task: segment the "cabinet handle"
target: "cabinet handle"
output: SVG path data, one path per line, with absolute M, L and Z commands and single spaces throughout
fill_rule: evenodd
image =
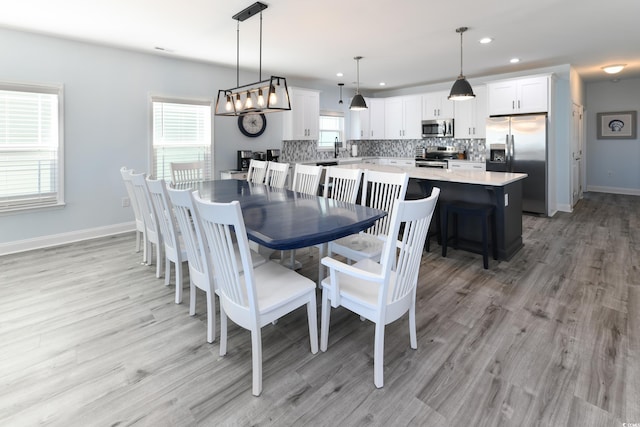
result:
M 518 109 L 520 109 L 520 100 L 518 100 Z
M 472 134 L 471 128 L 472 130 L 471 126 L 468 131 L 469 134 Z
M 434 111 L 433 115 L 436 116 L 437 116 L 437 111 L 435 108 Z
M 515 109 L 515 101 L 512 101 L 512 110 Z

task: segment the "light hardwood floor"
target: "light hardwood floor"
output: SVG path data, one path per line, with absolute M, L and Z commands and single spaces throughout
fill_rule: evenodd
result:
M 509 262 L 490 261 L 490 271 L 483 270 L 481 256 L 451 249 L 448 258 L 441 258 L 434 240 L 431 253 L 424 255 L 417 300 L 418 350 L 410 350 L 406 317 L 387 327 L 385 347 L 385 387 L 377 390 L 373 384 L 373 325 L 342 309 L 333 310 L 327 353 L 310 354 L 305 311 L 300 309 L 263 329 L 264 390 L 259 398 L 251 396 L 250 333 L 230 324 L 228 356 L 218 357 L 218 343 L 207 344 L 204 297 L 199 295 L 197 316 L 188 316 L 188 304 L 176 305 L 173 301 L 174 287 L 154 278 L 154 268 L 141 265 L 132 233 L 0 258 L 0 426 L 114 426 L 119 425 L 174 426 L 266 425 L 487 426 L 619 426 L 625 423 L 640 423 L 640 197 L 588 193 L 573 214 L 560 213 L 553 218 L 524 216 L 524 248 Z M 315 280 L 317 257 L 298 252 L 304 273 Z

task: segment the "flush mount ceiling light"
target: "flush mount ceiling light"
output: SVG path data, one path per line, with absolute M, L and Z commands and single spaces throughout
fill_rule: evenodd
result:
M 237 63 L 236 67 L 237 81 L 237 86 L 231 89 L 219 90 L 216 103 L 215 115 L 226 116 L 241 116 L 249 114 L 258 114 L 291 110 L 286 78 L 277 76 L 272 76 L 268 79 L 262 81 L 262 11 L 269 6 L 260 2 L 257 2 L 231 17 L 237 21 Z M 259 81 L 241 86 L 239 82 L 239 23 L 257 14 L 260 14 L 260 40 Z
M 602 67 L 603 71 L 604 71 L 609 74 L 617 74 L 625 68 L 626 64 L 615 64 L 617 65 L 612 65 L 604 67 Z
M 481 39 L 478 41 L 482 44 L 487 44 L 492 42 L 493 40 L 493 39 L 489 37 L 485 37 Z
M 463 74 L 463 48 L 462 50 L 463 42 L 463 33 L 469 29 L 466 27 L 460 27 L 456 29 L 456 32 L 460 34 L 460 59 L 461 65 L 460 74 L 457 79 L 454 83 L 450 92 L 448 99 L 455 101 L 474 99 L 475 95 L 469 82 L 468 82 Z
M 520 59 L 518 58 L 511 58 L 509 62 L 513 64 L 521 62 L 520 61 Z
M 363 110 L 368 108 L 365 101 L 359 90 L 359 62 L 362 58 L 361 56 L 357 56 L 353 58 L 356 60 L 357 66 L 357 84 L 356 93 L 352 100 L 350 106 L 350 110 Z
M 340 94 L 339 102 L 337 102 L 341 105 L 343 104 L 342 93 L 342 88 L 344 85 L 344 83 L 338 83 Z

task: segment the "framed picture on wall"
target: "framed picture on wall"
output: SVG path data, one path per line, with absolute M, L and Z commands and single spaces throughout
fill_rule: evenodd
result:
M 637 133 L 637 111 L 625 111 L 621 112 L 597 113 L 597 139 L 636 139 Z

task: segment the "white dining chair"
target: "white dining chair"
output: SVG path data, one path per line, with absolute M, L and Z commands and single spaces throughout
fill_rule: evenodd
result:
M 207 342 L 212 343 L 215 339 L 215 292 L 214 275 L 208 248 L 204 243 L 201 226 L 197 212 L 194 207 L 192 189 L 180 190 L 168 188 L 167 192 L 174 209 L 176 219 L 187 254 L 188 265 L 190 280 L 190 297 L 189 314 L 193 317 L 196 313 L 196 288 L 200 289 L 205 292 L 207 311 Z
M 195 161 L 191 162 L 171 162 L 170 165 L 172 180 L 172 184 L 175 184 L 187 182 L 196 182 L 204 179 L 204 161 Z
M 267 168 L 269 162 L 252 159 L 250 162 L 249 168 L 247 174 L 247 181 L 254 183 L 263 184 L 265 180 Z
M 355 203 L 359 192 L 362 170 L 358 169 L 343 168 L 335 166 L 330 166 L 325 168 L 325 179 L 323 189 L 323 197 L 330 198 L 349 203 Z M 319 251 L 318 274 L 318 287 L 324 277 L 324 267 L 320 260 L 324 257 L 327 252 L 327 243 L 316 245 Z
M 260 395 L 262 388 L 262 349 L 261 328 L 300 307 L 306 306 L 310 339 L 311 352 L 315 354 L 318 350 L 315 284 L 308 279 L 272 261 L 255 268 L 251 265 L 251 258 L 245 226 L 239 202 L 221 203 L 204 202 L 196 196 L 195 201 L 200 216 L 205 237 L 211 250 L 220 300 L 221 325 L 220 346 L 220 355 L 225 356 L 227 348 L 227 316 L 235 323 L 251 332 L 252 352 L 252 393 L 256 396 Z M 237 241 L 237 245 L 240 255 L 240 263 L 237 262 L 234 249 L 234 231 Z
M 162 270 L 163 250 L 162 236 L 160 231 L 159 224 L 153 203 L 151 201 L 150 195 L 145 178 L 145 174 L 142 173 L 138 174 L 131 174 L 131 178 L 133 186 L 145 226 L 146 246 L 147 263 L 150 264 L 153 257 L 153 247 L 155 247 L 156 259 L 156 277 L 160 279 Z
M 321 335 L 320 347 L 322 351 L 326 351 L 328 346 L 328 337 L 331 308 L 343 307 L 375 323 L 374 346 L 374 383 L 377 388 L 383 387 L 383 367 L 385 326 L 409 313 L 409 325 L 410 347 L 417 350 L 416 317 L 415 309 L 417 280 L 426 236 L 440 190 L 435 186 L 428 198 L 409 201 L 395 200 L 392 211 L 388 236 L 385 242 L 380 262 L 367 258 L 350 265 L 329 257 L 322 258 L 322 263 L 329 268 L 329 277 L 322 281 Z
M 342 255 L 350 261 L 357 261 L 368 258 L 378 261 L 382 252 L 383 240 L 388 232 L 393 205 L 396 199 L 404 200 L 408 184 L 409 177 L 407 173 L 399 173 L 365 170 L 363 176 L 363 181 L 360 204 L 369 207 L 386 211 L 388 215 L 380 219 L 371 227 L 363 232 L 338 239 L 328 243 L 328 256 L 335 254 Z
M 273 187 L 280 188 L 284 188 L 286 184 L 289 170 L 289 163 L 271 162 L 271 160 L 268 164 L 266 173 L 265 178 L 265 184 Z
M 131 174 L 136 172 L 132 169 L 128 169 L 123 166 L 120 170 L 122 176 L 132 209 L 134 213 L 136 228 L 136 252 L 139 252 L 142 244 L 143 252 L 143 263 L 147 263 L 146 254 L 146 242 L 144 221 L 140 210 L 139 205 L 131 180 Z
M 323 170 L 323 166 L 304 165 L 299 163 L 295 165 L 291 190 L 302 193 L 313 195 L 317 195 L 319 185 Z
M 171 262 L 175 264 L 175 269 L 176 285 L 175 292 L 175 304 L 182 303 L 183 275 L 182 263 L 187 261 L 187 254 L 186 249 L 181 242 L 181 236 L 178 230 L 172 204 L 169 200 L 164 180 L 154 180 L 147 177 L 147 186 L 150 194 L 151 200 L 154 206 L 160 229 L 164 246 L 165 262 L 165 284 L 167 287 L 170 283 Z

